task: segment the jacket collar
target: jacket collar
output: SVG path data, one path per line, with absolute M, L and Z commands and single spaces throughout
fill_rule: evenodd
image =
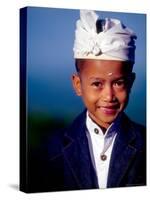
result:
M 136 137 L 136 135 L 132 126 L 129 119 L 128 119 L 126 115 L 123 115 L 122 118 L 122 125 L 119 133 L 116 138 L 114 145 L 110 162 L 109 172 L 108 176 L 107 187 L 119 187 L 121 182 L 123 179 L 135 155 L 137 150 L 134 144 L 134 141 Z
M 71 141 L 64 147 L 63 152 L 65 160 L 68 164 L 77 183 L 80 189 L 84 188 L 88 189 L 93 188 L 98 188 L 98 185 L 95 171 L 93 167 L 91 159 L 88 145 L 88 141 L 86 135 L 86 127 L 85 123 L 86 117 L 86 109 L 73 123 L 73 124 L 68 130 L 65 134 L 65 138 L 66 138 Z
M 72 173 L 77 184 L 80 189 L 98 188 L 98 184 L 95 171 L 92 165 L 92 163 L 89 150 L 88 143 L 86 136 L 86 127 L 85 123 L 86 117 L 86 109 L 73 123 L 65 133 L 64 136 L 64 144 L 62 152 L 65 160 Z M 108 176 L 107 187 L 115 187 L 119 186 L 127 171 L 129 166 L 133 159 L 137 151 L 135 145 L 134 147 L 134 142 L 136 135 L 133 129 L 129 119 L 124 115 L 122 115 L 122 121 L 121 119 L 122 126 L 120 127 L 120 131 L 116 138 L 114 145 L 110 162 L 109 172 Z
M 70 138 L 70 144 L 64 148 L 64 153 L 65 157 L 68 161 L 69 162 L 76 179 L 78 182 L 81 188 L 86 186 L 87 188 L 89 187 L 94 188 L 92 187 L 91 176 L 91 170 L 93 171 L 94 181 L 95 188 L 99 187 L 98 186 L 96 175 L 91 161 L 88 144 L 85 132 L 86 128 L 85 123 L 86 115 L 86 111 L 84 111 L 77 119 L 74 123 L 70 130 L 66 133 L 66 137 Z M 121 117 L 120 123 L 123 124 L 119 127 L 120 131 L 117 135 L 114 145 L 110 162 L 109 172 L 108 176 L 107 187 L 115 187 L 120 186 L 120 184 L 124 177 L 127 171 L 129 166 L 133 159 L 135 155 L 137 150 L 134 144 L 134 141 L 136 137 L 134 130 L 130 121 L 124 113 Z M 79 148 L 76 147 L 78 146 Z

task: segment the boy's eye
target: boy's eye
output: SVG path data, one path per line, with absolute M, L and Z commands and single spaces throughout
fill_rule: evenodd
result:
M 102 87 L 102 83 L 98 81 L 94 82 L 93 81 L 92 86 L 98 87 Z
M 116 87 L 120 87 L 118 88 L 123 87 L 125 86 L 125 80 L 119 80 L 115 82 L 114 83 L 115 88 Z

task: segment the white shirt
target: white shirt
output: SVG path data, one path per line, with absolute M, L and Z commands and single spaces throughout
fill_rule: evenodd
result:
M 98 181 L 99 188 L 106 188 L 107 186 L 107 182 L 109 167 L 110 160 L 113 147 L 114 143 L 117 133 L 114 129 L 113 124 L 113 122 L 108 128 L 104 135 L 101 129 L 97 124 L 92 121 L 87 112 L 86 122 L 87 130 L 87 135 L 90 151 L 92 162 L 96 172 Z M 106 156 L 106 160 L 102 160 L 101 157 L 102 154 Z

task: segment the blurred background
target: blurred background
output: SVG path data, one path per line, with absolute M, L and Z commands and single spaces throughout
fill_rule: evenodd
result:
M 65 127 L 80 113 L 85 109 L 80 98 L 76 96 L 75 92 L 73 90 L 71 82 L 71 75 L 75 70 L 73 55 L 74 34 L 76 25 L 76 21 L 79 17 L 79 10 L 67 9 L 41 8 L 39 7 L 28 7 L 27 12 L 27 101 L 28 123 L 28 130 L 30 143 L 33 147 L 38 145 L 42 137 L 50 132 L 52 132 L 56 129 Z M 136 47 L 137 45 L 136 54 L 136 58 L 134 68 L 134 72 L 136 72 L 136 79 L 130 96 L 130 100 L 128 106 L 125 111 L 132 120 L 144 125 L 146 124 L 146 14 L 136 14 L 116 12 L 108 12 L 98 11 L 99 16 L 102 18 L 108 17 L 120 19 L 123 23 L 135 31 L 137 35 Z

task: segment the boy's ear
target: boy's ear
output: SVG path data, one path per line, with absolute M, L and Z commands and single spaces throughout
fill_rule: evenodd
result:
M 80 78 L 77 74 L 73 74 L 72 77 L 72 84 L 75 91 L 78 96 L 81 96 L 82 95 L 81 88 L 81 82 Z

